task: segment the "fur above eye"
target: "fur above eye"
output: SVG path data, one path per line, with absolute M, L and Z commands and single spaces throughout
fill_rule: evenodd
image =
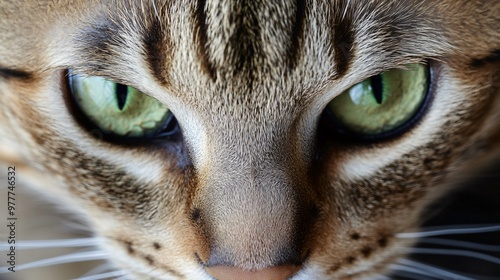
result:
M 73 98 L 77 106 L 82 112 L 89 122 L 99 129 L 106 135 L 121 138 L 146 138 L 160 136 L 168 131 L 169 124 L 173 116 L 170 110 L 157 100 L 149 96 L 130 86 L 124 85 L 101 77 L 72 74 L 70 70 L 68 77 Z
M 332 100 L 327 106 L 327 110 L 339 126 L 344 130 L 358 138 L 373 139 L 380 139 L 400 132 L 416 121 L 427 98 L 429 85 L 429 66 L 420 64 L 412 64 L 403 69 L 394 69 L 371 77 L 355 85 Z

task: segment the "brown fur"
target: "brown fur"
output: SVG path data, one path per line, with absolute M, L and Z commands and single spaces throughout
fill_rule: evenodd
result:
M 118 264 L 131 267 L 139 279 L 154 266 L 157 279 L 209 279 L 200 268 L 205 265 L 226 264 L 253 270 L 285 263 L 302 264 L 305 270 L 294 279 L 358 279 L 386 271 L 387 265 L 403 255 L 411 242 L 395 238 L 395 234 L 416 229 L 424 207 L 448 190 L 450 178 L 486 153 L 499 151 L 500 85 L 498 53 L 500 49 L 500 1 L 280 1 L 204 1 L 81 1 L 2 1 L 0 7 L 0 143 L 49 176 L 56 176 L 60 183 L 47 188 L 83 210 L 98 235 L 108 238 L 107 249 L 119 252 Z M 423 119 L 407 133 L 389 140 L 370 144 L 347 142 L 320 133 L 329 130 L 319 123 L 322 111 L 331 99 L 359 81 L 386 70 L 429 61 L 433 69 L 432 102 Z M 64 77 L 68 68 L 85 74 L 102 76 L 134 87 L 166 104 L 174 112 L 182 130 L 182 138 L 140 146 L 122 146 L 103 141 L 77 123 L 63 96 L 69 93 Z

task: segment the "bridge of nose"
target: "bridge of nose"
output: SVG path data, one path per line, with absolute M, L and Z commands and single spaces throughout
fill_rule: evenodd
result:
M 285 264 L 296 264 L 300 262 L 301 256 L 302 227 L 307 201 L 300 177 L 300 167 L 295 167 L 289 149 L 285 148 L 280 151 L 268 152 L 265 147 L 250 147 L 243 145 L 233 151 L 221 144 L 218 148 L 219 152 L 214 152 L 214 157 L 199 176 L 200 183 L 193 206 L 200 211 L 202 232 L 206 234 L 210 254 L 201 260 L 208 266 L 234 266 L 247 269 L 256 269 Z M 289 155 L 282 155 L 288 151 Z
M 202 211 L 205 221 L 204 225 L 209 235 L 211 250 L 209 265 L 244 265 L 249 259 L 256 265 L 270 265 L 288 257 L 293 249 L 298 203 L 298 198 L 286 175 L 275 170 L 263 170 L 252 166 L 242 167 L 233 166 L 224 170 L 216 171 L 214 176 L 205 185 L 203 193 Z

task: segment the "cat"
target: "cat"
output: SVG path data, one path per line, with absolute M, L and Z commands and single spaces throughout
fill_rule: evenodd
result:
M 456 178 L 496 158 L 500 149 L 500 1 L 331 0 L 327 1 L 160 1 L 98 1 L 38 0 L 40 1 L 0 1 L 0 158 L 10 176 L 24 177 L 34 189 L 84 217 L 106 256 L 123 274 L 120 279 L 389 279 L 396 269 L 420 270 L 415 279 L 433 274 L 435 278 L 461 278 L 456 274 L 446 274 L 404 259 L 411 250 L 421 225 L 431 204 L 456 189 Z

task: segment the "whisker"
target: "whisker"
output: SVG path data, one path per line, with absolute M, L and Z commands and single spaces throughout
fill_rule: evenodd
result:
M 133 280 L 132 278 L 127 275 L 126 275 L 113 279 L 116 280 Z
M 498 258 L 485 254 L 471 251 L 452 249 L 444 249 L 424 248 L 412 248 L 409 253 L 422 254 L 443 255 L 447 255 L 460 256 L 469 257 L 479 259 L 500 265 L 500 258 Z
M 392 264 L 388 266 L 390 269 L 395 271 L 399 271 L 416 274 L 423 276 L 432 277 L 434 276 L 434 274 L 424 271 L 421 270 L 413 267 L 400 264 Z
M 82 277 L 74 279 L 75 280 L 94 280 L 105 279 L 113 277 L 119 277 L 123 276 L 128 272 L 125 270 L 120 270 L 118 271 L 114 271 L 105 273 L 97 274 L 89 276 Z M 117 279 L 119 278 L 114 278 Z
M 70 230 L 73 233 L 78 233 L 85 234 L 89 235 L 93 233 L 89 226 L 81 222 L 82 221 L 67 219 L 69 220 L 65 220 L 64 225 L 65 228 Z
M 491 245 L 471 242 L 456 240 L 445 239 L 437 238 L 423 238 L 418 241 L 422 243 L 441 245 L 451 246 L 456 247 L 467 248 L 485 251 L 500 251 L 500 246 Z
M 434 236 L 445 235 L 467 234 L 482 233 L 500 231 L 500 225 L 494 225 L 496 226 L 474 227 L 469 227 L 453 228 L 434 230 L 424 230 L 420 232 L 414 232 L 402 233 L 396 234 L 396 237 L 401 238 L 417 238 Z
M 425 275 L 422 275 L 416 272 L 411 271 L 413 272 L 406 271 L 406 270 L 408 267 L 400 265 L 399 266 L 405 267 L 404 270 L 399 270 L 398 265 L 394 265 L 392 268 L 395 269 L 392 273 L 391 275 L 394 276 L 398 276 L 407 278 L 415 280 L 422 280 L 437 279 L 434 277 L 429 276 Z
M 390 280 L 392 279 L 387 276 L 381 274 L 377 274 L 376 276 L 375 274 L 375 279 L 378 280 Z
M 473 280 L 475 279 L 465 276 L 452 272 L 442 269 L 429 265 L 422 263 L 406 259 L 401 259 L 397 261 L 401 265 L 407 268 L 411 268 L 416 269 L 418 274 L 424 275 L 436 278 L 444 277 L 459 280 Z M 392 264 L 395 265 L 397 264 Z
M 45 259 L 17 266 L 18 270 L 30 269 L 32 268 L 49 266 L 67 263 L 87 261 L 104 259 L 109 257 L 109 253 L 102 251 L 91 251 L 89 252 L 81 252 L 64 255 Z M 1 267 L 2 271 L 0 273 L 8 272 L 7 267 Z
M 73 247 L 82 247 L 95 246 L 103 243 L 105 239 L 101 238 L 77 238 L 75 239 L 71 239 L 49 240 L 32 240 L 26 241 L 16 242 L 19 249 L 23 249 L 27 250 L 27 249 L 50 248 Z M 11 245 L 7 243 L 0 243 L 0 249 L 5 250 Z
M 106 272 L 108 272 L 113 270 L 116 268 L 110 263 L 105 263 L 103 264 L 98 266 L 92 269 L 81 276 L 81 277 L 85 277 L 103 273 Z

